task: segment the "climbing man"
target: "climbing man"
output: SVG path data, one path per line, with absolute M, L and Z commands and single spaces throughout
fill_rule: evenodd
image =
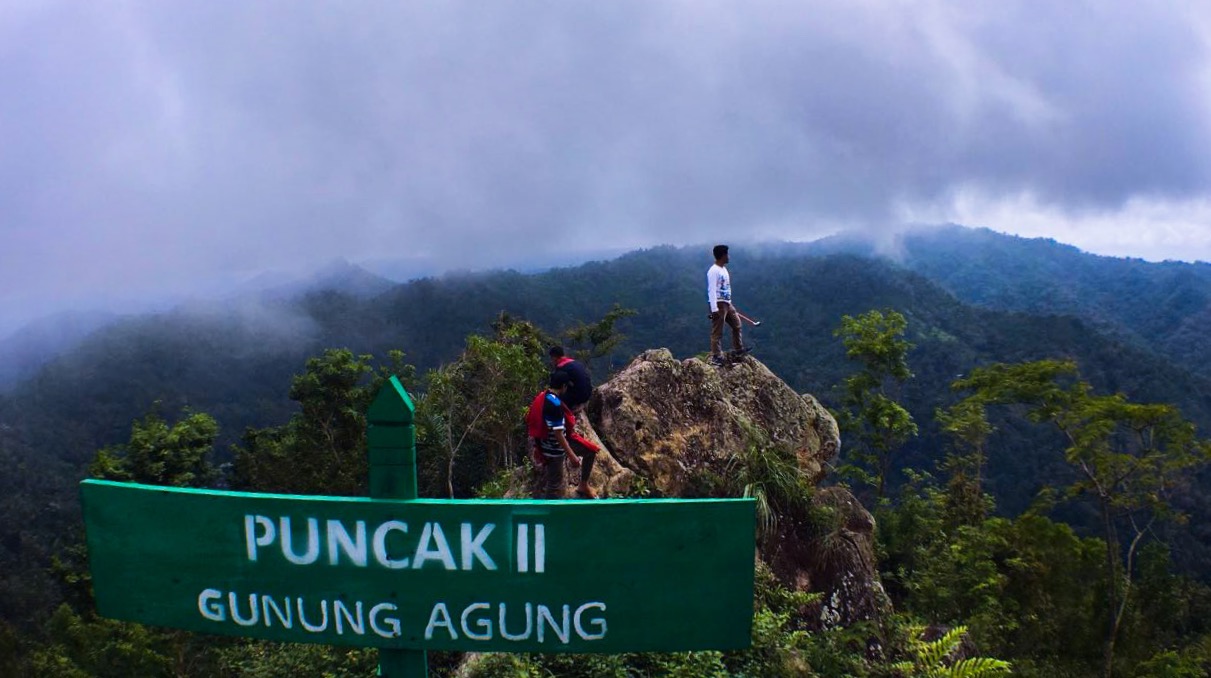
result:
M 548 351 L 553 369 L 567 372 L 571 380 L 563 401 L 574 413 L 579 414 L 592 395 L 593 388 L 591 378 L 585 366 L 572 358 L 566 356 L 562 346 L 553 346 Z
M 718 245 L 713 248 L 715 262 L 707 271 L 707 293 L 712 325 L 710 347 L 712 364 L 721 365 L 725 362 L 721 350 L 723 326 L 725 322 L 731 329 L 733 353 L 743 353 L 744 349 L 741 336 L 741 320 L 732 302 L 732 293 L 729 273 L 726 267 L 729 262 L 729 247 L 725 245 Z
M 562 400 L 567 391 L 571 380 L 566 372 L 556 371 L 550 375 L 549 387 L 535 397 L 526 416 L 527 427 L 533 459 L 538 466 L 544 469 L 544 478 L 539 498 L 561 499 L 566 496 L 567 479 L 565 469 L 565 459 L 575 468 L 582 465 L 582 454 L 596 454 L 597 447 L 574 433 L 575 417 Z M 578 496 L 589 498 L 585 493 L 586 488 L 583 483 L 577 489 Z
M 574 432 L 575 418 L 584 416 L 584 407 L 592 395 L 593 388 L 591 378 L 585 366 L 578 361 L 566 356 L 562 346 L 554 346 L 548 351 L 553 368 L 567 373 L 571 381 L 561 400 L 572 413 L 568 430 L 568 437 L 581 456 L 580 479 L 576 492 L 579 497 L 587 499 L 598 498 L 589 483 L 595 460 L 597 448 Z

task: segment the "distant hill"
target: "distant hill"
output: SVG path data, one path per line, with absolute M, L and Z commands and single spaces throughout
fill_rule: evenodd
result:
M 899 238 L 890 252 L 879 253 L 872 244 L 852 237 L 833 238 L 814 244 L 815 252 L 844 252 L 883 257 L 929 278 L 964 301 L 984 308 L 1037 314 L 1067 314 L 1086 320 L 1097 328 L 1134 345 L 1150 350 L 1203 377 L 1211 376 L 1211 263 L 1158 262 L 1093 255 L 1050 239 L 1014 237 L 985 229 L 972 229 L 954 225 L 908 232 Z
M 306 275 L 294 275 L 279 271 L 267 271 L 244 282 L 225 297 L 231 299 L 254 298 L 291 299 L 310 292 L 330 291 L 339 292 L 360 298 L 374 297 L 397 285 L 397 283 L 339 257 Z
M 41 366 L 56 356 L 74 349 L 95 331 L 117 320 L 117 314 L 97 311 L 84 312 L 66 312 L 57 314 L 32 322 L 11 335 L 0 340 L 0 392 L 4 392 L 17 383 L 32 376 Z
M 361 299 L 375 297 L 398 284 L 341 259 L 336 259 L 316 271 L 304 276 L 268 272 L 242 283 L 234 290 L 214 299 L 195 299 L 177 304 L 178 310 L 213 315 L 247 316 L 252 308 L 266 308 L 266 304 L 288 305 L 306 294 L 321 291 L 337 292 Z M 97 311 L 75 311 L 56 314 L 30 323 L 9 336 L 0 340 L 0 393 L 10 390 L 17 383 L 33 376 L 46 364 L 80 346 L 90 335 L 122 318 L 119 314 Z
M 394 281 L 404 282 L 426 277 L 440 276 L 452 267 L 435 257 L 419 255 L 394 256 L 389 251 L 383 255 L 359 261 L 358 265 L 369 271 Z M 539 273 L 554 268 L 576 266 L 591 261 L 610 260 L 625 254 L 629 250 L 618 248 L 591 248 L 593 249 L 561 250 L 548 253 L 538 252 L 527 255 L 523 261 L 513 262 L 505 266 L 527 273 Z
M 255 279 L 244 286 L 253 293 L 275 298 L 287 299 L 311 292 L 320 291 L 335 291 L 359 298 L 368 298 L 376 296 L 395 286 L 397 283 L 362 267 L 342 259 L 335 259 L 313 273 L 300 277 L 283 276 L 276 279 Z

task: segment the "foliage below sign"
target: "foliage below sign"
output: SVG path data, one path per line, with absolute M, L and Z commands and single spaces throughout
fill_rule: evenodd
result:
M 193 631 L 288 641 L 389 648 L 529 652 L 612 652 L 742 648 L 750 642 L 754 552 L 754 508 L 752 500 L 624 500 L 599 502 L 396 500 L 293 496 L 179 489 L 89 480 L 81 488 L 98 612 L 104 616 Z

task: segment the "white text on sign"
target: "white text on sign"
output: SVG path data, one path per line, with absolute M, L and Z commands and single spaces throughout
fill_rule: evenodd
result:
M 420 523 L 416 532 L 406 521 L 390 520 L 370 525 L 360 519 L 349 524 L 339 520 L 308 517 L 300 520 L 287 516 L 274 517 L 246 514 L 242 520 L 247 559 L 255 563 L 267 552 L 278 552 L 286 561 L 296 565 L 327 564 L 333 566 L 348 564 L 357 567 L 377 566 L 391 570 L 437 568 L 449 571 L 498 570 L 498 561 L 510 562 L 503 538 L 496 540 L 496 558 L 490 551 L 489 540 L 496 528 L 496 523 L 474 524 L 466 521 L 450 527 L 450 536 L 440 522 L 432 521 Z M 520 573 L 544 573 L 546 562 L 545 527 L 541 524 L 517 524 L 513 542 L 515 549 L 515 570 Z

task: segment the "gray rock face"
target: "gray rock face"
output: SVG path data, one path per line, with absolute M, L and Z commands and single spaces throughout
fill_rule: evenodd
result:
M 720 467 L 727 459 L 742 452 L 754 433 L 794 450 L 800 468 L 812 484 L 819 484 L 841 445 L 837 425 L 831 414 L 811 395 L 797 393 L 751 355 L 723 368 L 693 358 L 677 361 L 666 348 L 646 351 L 615 376 L 597 388 L 586 410 L 591 424 L 580 430 L 604 446 L 591 484 L 604 496 L 626 492 L 638 475 L 664 496 L 680 496 L 699 466 Z M 787 526 L 775 540 L 768 540 L 761 555 L 782 582 L 797 589 L 825 593 L 821 603 L 804 614 L 814 628 L 829 628 L 866 620 L 881 620 L 892 610 L 879 578 L 874 553 L 874 519 L 845 488 L 831 487 L 818 489 L 813 502 L 832 518 L 822 533 L 817 526 Z
M 635 473 L 618 462 L 615 458 L 610 448 L 597 433 L 590 417 L 582 417 L 577 421 L 576 429 L 579 434 L 601 448 L 596 457 L 592 474 L 590 478 L 590 485 L 599 496 L 606 497 L 626 494 L 631 488 Z M 579 478 L 579 471 L 572 470 L 570 474 L 570 484 Z
M 667 349 L 654 349 L 639 355 L 631 364 L 596 390 L 587 410 L 597 434 L 620 464 L 648 478 L 665 496 L 677 496 L 683 488 L 687 470 L 702 461 L 722 461 L 743 450 L 755 430 L 762 433 L 773 442 L 794 448 L 801 468 L 814 484 L 824 477 L 827 462 L 837 455 L 840 443 L 836 421 L 812 395 L 799 395 L 757 360 L 749 356 L 728 367 L 715 367 L 695 358 L 677 361 Z
M 859 621 L 883 619 L 892 612 L 892 606 L 879 578 L 874 547 L 875 522 L 872 516 L 848 490 L 838 487 L 819 488 L 813 500 L 816 507 L 830 509 L 834 518 L 831 527 L 821 534 L 809 536 L 805 544 L 809 557 L 793 565 L 796 570 L 806 575 L 810 590 L 826 592 L 817 613 L 808 617 L 820 629 L 847 626 Z

